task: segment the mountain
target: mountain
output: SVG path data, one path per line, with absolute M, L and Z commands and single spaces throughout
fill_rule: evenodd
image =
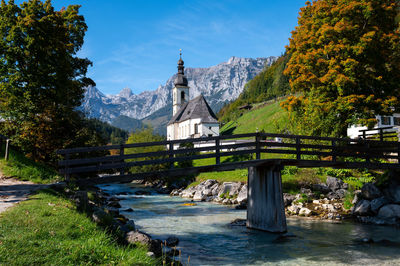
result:
M 88 117 L 95 118 L 108 122 L 116 126 L 113 121 L 119 121 L 118 116 L 124 116 L 138 120 L 142 120 L 153 125 L 159 133 L 164 133 L 166 124 L 172 113 L 169 107 L 172 103 L 171 91 L 174 86 L 176 74 L 167 80 L 166 85 L 160 85 L 155 91 L 146 91 L 136 95 L 129 88 L 125 88 L 119 93 L 115 95 L 105 95 L 94 87 L 88 87 L 86 90 L 82 108 Z M 226 62 L 207 68 L 185 68 L 185 74 L 189 83 L 191 99 L 201 94 L 205 97 L 212 109 L 217 113 L 225 103 L 235 100 L 243 90 L 245 84 L 263 70 L 265 66 L 271 65 L 277 58 L 273 56 L 266 58 L 246 58 L 232 57 Z

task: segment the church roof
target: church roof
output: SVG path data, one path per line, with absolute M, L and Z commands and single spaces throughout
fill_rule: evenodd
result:
M 219 123 L 216 116 L 202 95 L 199 96 L 184 104 L 177 113 L 173 116 L 168 125 L 185 121 L 189 119 L 196 119 L 200 118 L 202 123 Z

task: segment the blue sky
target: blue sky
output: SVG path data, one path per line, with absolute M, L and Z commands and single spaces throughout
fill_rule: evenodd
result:
M 179 49 L 183 48 L 183 57 L 186 67 L 208 67 L 228 60 L 231 56 L 244 57 L 264 57 L 282 54 L 291 32 L 297 24 L 298 10 L 304 5 L 305 0 L 272 1 L 264 0 L 192 0 L 182 1 L 168 0 L 162 1 L 138 0 L 53 0 L 53 4 L 57 9 L 73 4 L 82 4 L 80 11 L 85 17 L 88 27 L 83 48 L 79 55 L 83 57 L 88 57 L 93 63 L 93 67 L 89 68 L 88 76 L 96 82 L 99 90 L 106 94 L 115 94 L 125 87 L 131 88 L 134 93 L 139 93 L 145 90 L 154 90 L 176 72 L 176 64 L 179 57 Z

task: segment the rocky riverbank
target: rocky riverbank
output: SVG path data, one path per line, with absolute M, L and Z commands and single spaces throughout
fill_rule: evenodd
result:
M 347 219 L 354 219 L 360 222 L 384 225 L 399 225 L 400 221 L 400 183 L 393 181 L 385 188 L 381 190 L 375 185 L 371 183 L 365 184 L 362 189 L 354 192 L 350 192 L 348 184 L 337 178 L 331 177 L 327 177 L 326 183 L 316 184 L 306 187 L 301 188 L 300 193 L 294 195 L 286 193 L 283 194 L 286 214 L 293 216 L 301 216 L 322 219 L 340 220 Z M 233 204 L 240 210 L 246 208 L 247 202 L 247 185 L 239 182 L 228 182 L 220 183 L 215 180 L 210 179 L 199 184 L 185 189 L 175 189 L 169 194 L 172 196 L 180 196 L 184 198 L 190 198 L 194 201 L 201 201 L 214 202 L 224 204 Z
M 119 243 L 127 245 L 131 244 L 136 245 L 139 243 L 148 247 L 148 256 L 162 257 L 163 261 L 166 263 L 171 263 L 179 252 L 176 247 L 180 240 L 174 236 L 171 236 L 165 239 L 154 239 L 148 234 L 144 232 L 138 231 L 133 220 L 127 218 L 119 212 L 133 212 L 133 209 L 121 209 L 120 201 L 127 195 L 133 195 L 131 194 L 142 195 L 148 193 L 147 191 L 137 191 L 133 193 L 130 191 L 121 191 L 114 194 L 107 193 L 96 187 L 87 188 L 87 190 L 73 191 L 65 189 L 65 185 L 58 187 L 51 187 L 57 190 L 62 191 L 74 201 L 75 201 L 78 210 L 86 213 L 98 225 L 105 228 L 110 232 L 115 235 Z

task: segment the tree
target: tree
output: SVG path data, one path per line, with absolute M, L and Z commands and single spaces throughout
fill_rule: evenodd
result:
M 30 0 L 18 6 L 11 0 L 7 3 L 2 0 L 0 6 L 0 115 L 3 120 L 3 133 L 13 136 L 14 141 L 27 153 L 39 160 L 50 160 L 56 149 L 73 145 L 78 139 L 83 137 L 83 123 L 82 116 L 75 111 L 76 107 L 80 106 L 85 86 L 95 83 L 86 77 L 87 68 L 92 64 L 87 58 L 80 58 L 76 55 L 83 45 L 85 32 L 87 28 L 83 16 L 79 15 L 79 5 L 72 5 L 59 11 L 55 11 L 50 1 Z M 89 141 L 91 132 L 87 132 L 84 142 Z
M 292 33 L 287 51 L 291 56 L 284 74 L 289 76 L 289 81 L 292 89 L 297 95 L 291 97 L 281 105 L 289 111 L 296 132 L 304 134 L 334 136 L 345 136 L 348 125 L 358 123 L 370 126 L 375 125 L 375 114 L 389 114 L 400 110 L 400 43 L 399 24 L 396 18 L 399 7 L 399 0 L 318 0 L 311 3 L 307 2 L 305 7 L 301 9 L 297 27 Z
M 165 141 L 164 137 L 157 135 L 153 133 L 153 128 L 147 127 L 137 131 L 131 134 L 128 139 L 126 143 L 128 144 L 148 142 L 152 142 Z M 125 154 L 146 153 L 157 152 L 162 151 L 166 151 L 166 145 L 160 145 L 159 146 L 155 146 L 128 148 L 125 150 Z M 130 171 L 134 173 L 149 172 L 159 171 L 167 168 L 169 164 L 150 164 L 152 165 L 136 166 L 131 168 Z M 149 156 L 145 158 L 131 159 L 130 161 L 155 160 L 164 158 L 167 156 Z

